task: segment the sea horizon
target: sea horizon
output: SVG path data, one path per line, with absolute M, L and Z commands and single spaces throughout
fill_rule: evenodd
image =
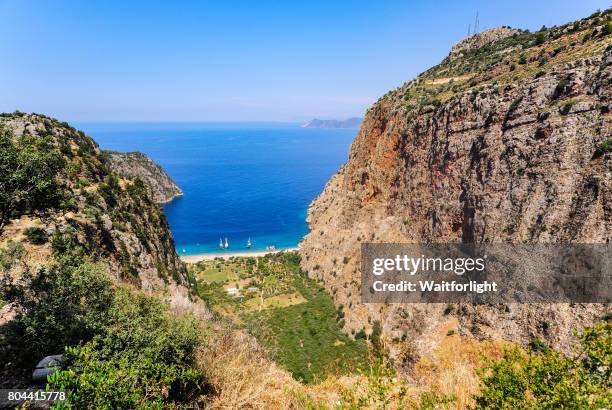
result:
M 164 169 L 183 191 L 184 195 L 162 205 L 168 219 L 178 254 L 184 256 L 224 253 L 258 253 L 272 247 L 277 250 L 295 249 L 308 230 L 306 218 L 309 205 L 322 190 L 329 179 L 348 158 L 348 150 L 357 129 L 305 129 L 297 122 L 271 122 L 263 121 L 241 122 L 118 122 L 75 122 L 71 124 L 87 133 L 104 149 L 124 152 L 139 151 L 149 156 Z M 230 246 L 226 249 L 220 249 L 219 240 L 225 242 L 226 237 Z M 246 247 L 250 238 L 252 247 Z

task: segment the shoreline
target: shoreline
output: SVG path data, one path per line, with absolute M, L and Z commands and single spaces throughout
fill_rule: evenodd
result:
M 228 259 L 231 257 L 257 257 L 272 253 L 277 253 L 285 251 L 294 251 L 299 250 L 299 247 L 295 247 L 293 248 L 279 249 L 271 251 L 266 250 L 258 251 L 216 252 L 218 253 L 206 253 L 187 255 L 179 255 L 181 260 L 186 263 L 195 263 L 201 261 L 212 260 L 218 258 Z

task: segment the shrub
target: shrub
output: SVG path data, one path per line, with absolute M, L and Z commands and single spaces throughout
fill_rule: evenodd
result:
M 444 315 L 449 315 L 454 309 L 454 305 L 450 303 L 448 303 L 445 308 L 444 311 Z
M 48 235 L 43 229 L 34 227 L 30 227 L 25 230 L 24 233 L 29 242 L 36 245 L 42 245 L 48 241 Z
M 553 99 L 557 99 L 558 98 L 562 95 L 568 92 L 569 87 L 571 79 L 569 76 L 566 76 L 561 79 L 555 88 L 553 94 Z
M 202 376 L 194 367 L 195 352 L 200 340 L 199 328 L 193 317 L 179 319 L 168 317 L 166 306 L 159 300 L 125 288 L 118 288 L 110 312 L 110 320 L 107 329 L 85 345 L 66 349 L 65 358 L 69 369 L 54 373 L 49 379 L 49 388 L 69 391 L 67 408 L 95 409 L 100 408 L 176 408 L 178 404 L 196 402 L 204 384 Z
M 508 350 L 500 361 L 493 362 L 482 371 L 482 384 L 481 393 L 476 402 L 477 409 L 501 408 L 532 408 L 545 409 L 568 408 L 611 408 L 612 398 L 609 393 L 612 358 L 612 323 L 600 323 L 591 328 L 586 328 L 578 337 L 580 344 L 576 350 L 577 354 L 571 357 L 567 357 L 550 349 L 540 353 L 535 352 L 525 353 L 517 349 Z
M 570 101 L 566 103 L 561 107 L 560 112 L 562 115 L 566 115 L 570 112 L 573 105 L 574 105 L 574 101 Z
M 15 318 L 9 323 L 11 328 L 7 346 L 19 346 L 11 350 L 6 362 L 16 360 L 24 367 L 28 367 L 47 354 L 64 352 L 62 369 L 48 378 L 48 388 L 66 390 L 69 394 L 66 402 L 56 404 L 56 408 L 167 408 L 188 407 L 197 404 L 205 382 L 194 364 L 195 351 L 200 341 L 200 329 L 193 317 L 179 318 L 170 316 L 166 305 L 157 299 L 125 287 L 114 287 L 101 267 L 70 255 L 51 266 L 40 269 L 34 273 L 26 271 L 18 282 L 7 275 L 1 281 L 0 300 L 16 303 L 21 309 Z M 69 242 L 61 241 L 63 246 Z
M 63 351 L 65 345 L 75 345 L 88 340 L 100 333 L 107 322 L 109 309 L 113 296 L 113 291 L 103 271 L 99 266 L 87 262 L 75 267 L 60 263 L 49 267 L 42 268 L 35 272 L 25 271 L 19 281 L 6 276 L 2 279 L 0 297 L 9 302 L 15 302 L 22 308 L 11 324 L 12 334 L 19 346 L 25 347 L 24 356 L 30 361 Z
M 535 337 L 530 341 L 529 346 L 533 351 L 538 352 L 545 352 L 549 349 L 547 345 L 542 339 Z
M 362 339 L 366 339 L 367 337 L 367 333 L 366 335 L 365 329 L 362 329 L 355 334 L 355 339 L 357 340 Z
M 606 153 L 608 152 L 612 152 L 612 139 L 608 139 L 604 141 L 596 148 L 592 158 L 595 159 L 600 157 Z
M 512 102 L 508 109 L 508 111 L 506 115 L 506 118 L 508 118 L 517 110 L 519 106 L 522 101 L 522 97 L 519 97 Z
M 0 270 L 3 272 L 7 272 L 11 270 L 16 264 L 26 253 L 24 246 L 21 243 L 10 240 L 4 248 L 0 248 Z
M 102 197 L 106 203 L 108 207 L 114 207 L 117 202 L 117 197 L 121 190 L 118 179 L 116 176 L 112 174 L 106 177 L 105 182 L 99 184 L 98 188 L 98 192 Z
M 382 351 L 383 347 L 381 338 L 382 334 L 382 328 L 381 323 L 379 320 L 375 320 L 373 324 L 372 331 L 370 338 L 371 341 L 375 352 L 383 353 Z
M 84 248 L 79 242 L 76 232 L 72 228 L 64 233 L 57 231 L 53 235 L 51 243 L 53 254 L 56 259 L 61 260 L 64 265 L 77 266 L 82 263 L 82 262 L 85 257 L 86 252 Z

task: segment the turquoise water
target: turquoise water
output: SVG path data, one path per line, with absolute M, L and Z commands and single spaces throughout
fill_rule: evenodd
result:
M 249 237 L 253 241 L 252 250 L 263 250 L 272 244 L 278 249 L 295 247 L 308 230 L 305 221 L 308 205 L 322 190 L 327 181 L 347 159 L 349 146 L 356 132 L 351 129 L 305 129 L 296 124 L 260 123 L 77 123 L 73 125 L 91 135 L 102 148 L 120 151 L 141 151 L 160 164 L 186 194 L 164 206 L 179 253 L 184 255 L 219 252 L 219 239 L 228 237 L 230 252 L 247 251 L 246 244 Z

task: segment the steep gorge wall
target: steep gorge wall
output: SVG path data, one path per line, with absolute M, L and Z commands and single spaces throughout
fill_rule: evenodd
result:
M 612 137 L 612 51 L 610 35 L 603 35 L 590 42 L 577 43 L 584 34 L 580 28 L 597 26 L 601 21 L 584 20 L 577 29 L 569 25 L 549 34 L 548 40 L 540 45 L 526 34 L 517 35 L 500 45 L 494 43 L 480 55 L 476 51 L 451 63 L 450 59 L 386 95 L 370 108 L 350 150 L 349 159 L 312 204 L 307 218 L 312 231 L 301 242 L 302 266 L 312 277 L 321 280 L 345 313 L 345 330 L 353 333 L 363 328 L 369 330 L 377 319 L 399 363 L 410 360 L 411 350 L 426 353 L 432 348 L 427 339 L 428 331 L 448 318 L 442 305 L 367 305 L 360 302 L 359 250 L 361 242 L 484 242 L 503 241 L 523 243 L 546 242 L 607 243 L 612 237 L 612 153 L 599 152 L 602 143 Z M 537 335 L 558 348 L 567 349 L 572 340 L 572 331 L 601 317 L 605 307 L 597 305 L 547 305 L 477 306 L 456 306 L 450 316 L 458 318 L 461 333 L 480 337 L 503 338 L 526 343 Z
M 110 170 L 97 144 L 89 137 L 66 124 L 42 115 L 15 113 L 0 115 L 0 125 L 11 130 L 16 139 L 28 134 L 38 138 L 46 138 L 60 151 L 67 163 L 66 171 L 62 177 L 66 196 L 65 207 L 31 215 L 21 215 L 10 222 L 0 234 L 0 246 L 12 240 L 26 245 L 27 254 L 26 259 L 30 265 L 43 265 L 51 260 L 53 238 L 59 236 L 83 247 L 88 257 L 107 266 L 110 274 L 118 280 L 129 282 L 148 291 L 167 293 L 172 303 L 193 308 L 206 315 L 205 306 L 194 306 L 189 295 L 187 271 L 177 253 L 164 212 L 153 198 L 151 190 L 139 180 L 127 178 Z M 42 244 L 30 244 L 24 234 L 28 228 L 39 228 L 45 231 L 49 238 L 49 242 Z

